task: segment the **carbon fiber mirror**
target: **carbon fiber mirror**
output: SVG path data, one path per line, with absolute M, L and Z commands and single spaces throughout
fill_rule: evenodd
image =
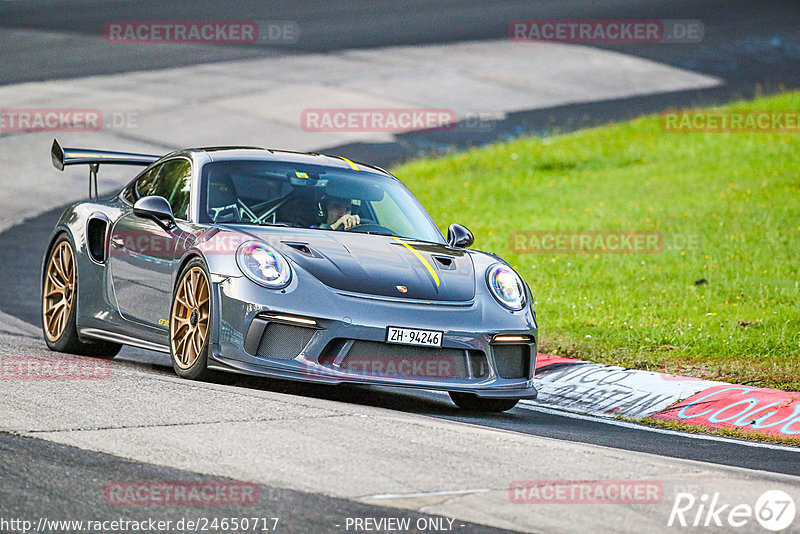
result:
M 473 234 L 465 227 L 459 224 L 453 223 L 448 228 L 447 238 L 448 246 L 456 248 L 466 248 L 473 244 L 474 240 Z

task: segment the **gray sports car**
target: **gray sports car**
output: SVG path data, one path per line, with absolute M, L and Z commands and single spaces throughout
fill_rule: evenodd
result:
M 397 178 L 377 167 L 327 155 L 241 147 L 186 149 L 162 156 L 66 148 L 53 141 L 52 160 L 57 169 L 81 163 L 89 166 L 89 200 L 69 206 L 57 223 L 47 247 L 42 270 L 42 313 L 44 338 L 51 350 L 113 358 L 124 344 L 169 353 L 177 375 L 198 380 L 217 370 L 304 381 L 398 386 L 448 391 L 457 406 L 474 411 L 506 411 L 523 398 L 537 397 L 532 381 L 537 351 L 537 325 L 529 287 L 497 254 L 468 250 L 474 237 L 463 225 L 451 224 L 446 240 L 420 203 Z M 109 164 L 145 167 L 127 186 L 106 199 L 97 198 L 98 167 Z

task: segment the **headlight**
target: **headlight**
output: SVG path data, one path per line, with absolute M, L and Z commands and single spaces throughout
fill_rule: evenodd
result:
M 514 271 L 507 266 L 502 264 L 496 264 L 487 270 L 487 284 L 492 294 L 499 303 L 509 309 L 516 311 L 520 310 L 524 307 L 525 301 L 524 287 L 521 279 Z
M 268 245 L 254 241 L 249 241 L 242 244 L 238 249 L 236 255 L 237 264 L 243 273 L 253 281 L 268 288 L 277 289 L 285 287 L 291 281 L 291 268 L 284 256 Z

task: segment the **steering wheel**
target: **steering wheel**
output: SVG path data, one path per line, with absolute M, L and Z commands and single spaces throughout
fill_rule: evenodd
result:
M 398 235 L 388 228 L 378 224 L 374 221 L 370 219 L 365 218 L 361 218 L 359 224 L 351 228 L 347 231 L 351 232 L 356 231 L 360 233 L 368 233 L 372 232 L 377 233 L 392 235 Z

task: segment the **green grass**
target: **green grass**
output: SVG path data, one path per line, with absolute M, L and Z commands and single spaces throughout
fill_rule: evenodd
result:
M 547 138 L 524 138 L 438 159 L 412 161 L 393 170 L 414 191 L 444 231 L 451 221 L 467 225 L 477 237 L 474 248 L 497 252 L 516 267 L 532 288 L 540 325 L 540 351 L 599 362 L 800 392 L 800 133 L 664 133 L 658 115 L 626 122 Z M 528 230 L 593 231 L 661 231 L 667 244 L 661 252 L 646 254 L 525 254 L 512 251 L 511 232 Z M 729 105 L 734 109 L 800 110 L 800 91 Z

